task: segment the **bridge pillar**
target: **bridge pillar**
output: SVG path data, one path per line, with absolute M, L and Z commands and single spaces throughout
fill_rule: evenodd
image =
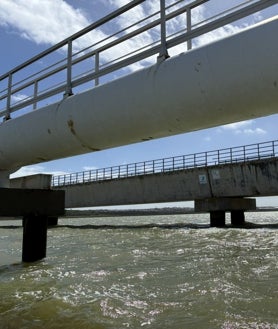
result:
M 224 227 L 225 225 L 225 211 L 210 211 L 210 226 L 213 227 Z
M 26 176 L 10 179 L 10 184 L 9 184 L 11 188 L 30 189 L 43 189 L 50 190 L 51 188 L 51 183 L 52 175 L 48 174 L 36 174 L 32 175 Z M 56 216 L 49 216 L 48 219 L 48 225 L 49 227 L 58 225 L 58 217 Z M 23 219 L 23 223 L 24 225 L 24 221 Z
M 244 224 L 245 220 L 245 215 L 243 210 L 232 210 L 231 213 L 231 224 L 237 226 L 237 225 L 241 225 Z
M 46 256 L 47 234 L 48 218 L 50 218 L 50 225 L 52 219 L 64 214 L 65 196 L 65 191 L 56 191 L 48 189 L 33 189 L 11 188 L 0 188 L 0 216 L 9 217 L 13 217 L 11 218 L 22 216 L 23 218 L 23 231 L 22 254 L 22 262 L 33 262 L 42 259 Z
M 55 226 L 59 225 L 58 224 L 58 217 L 56 216 L 52 216 L 48 217 L 48 222 L 47 220 L 48 227 Z
M 214 197 L 216 198 L 211 198 L 201 199 L 195 200 L 195 212 L 210 212 L 210 225 L 216 227 L 220 227 L 225 225 L 225 212 L 230 211 L 231 213 L 231 225 L 239 225 L 243 224 L 245 219 L 244 212 L 246 210 L 256 210 L 256 200 L 254 199 L 243 198 L 229 197 L 218 197 L 220 198 Z
M 46 257 L 47 237 L 47 232 L 48 220 L 47 216 L 40 216 L 32 214 L 23 217 L 23 231 L 22 254 L 22 262 L 34 262 L 42 259 Z

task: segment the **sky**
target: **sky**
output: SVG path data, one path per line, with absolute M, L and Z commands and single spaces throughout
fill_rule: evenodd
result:
M 0 31 L 1 45 L 0 76 L 35 55 L 64 39 L 130 1 L 126 0 L 0 0 Z M 213 150 L 274 140 L 277 139 L 278 114 L 270 116 L 183 134 L 179 135 L 102 151 L 25 167 L 21 168 L 13 177 L 38 173 L 60 174 L 113 166 L 124 164 Z M 215 40 L 237 32 L 257 22 L 278 14 L 278 4 L 267 9 L 201 37 L 193 41 L 193 46 L 197 47 Z M 122 28 L 135 17 L 139 19 L 145 14 L 152 11 L 159 1 L 155 0 L 147 0 L 144 6 L 139 6 L 130 14 L 126 14 L 122 20 L 117 21 L 118 27 L 111 25 L 104 29 L 99 29 L 89 37 L 95 40 L 99 40 L 114 32 L 114 28 Z M 227 3 L 231 6 L 243 2 L 243 0 L 211 0 L 209 4 L 201 6 L 194 11 L 193 22 L 201 20 L 226 8 Z M 140 46 L 147 39 L 153 36 L 145 34 L 143 38 L 138 38 L 134 41 L 126 44 L 124 48 L 116 50 L 120 54 Z M 128 68 L 127 74 L 137 69 L 151 64 L 152 59 L 143 61 Z M 171 57 L 186 50 L 185 44 L 168 51 Z M 88 40 L 82 40 L 74 45 L 76 51 L 85 46 Z M 181 20 L 172 24 L 169 28 L 175 30 L 177 24 L 182 24 Z M 106 56 L 108 60 L 111 55 L 109 51 Z M 174 0 L 167 0 L 166 3 L 174 2 Z M 118 77 L 113 75 L 113 79 Z

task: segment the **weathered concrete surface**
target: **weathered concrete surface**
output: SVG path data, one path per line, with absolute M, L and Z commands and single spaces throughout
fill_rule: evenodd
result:
M 211 198 L 201 199 L 195 200 L 195 211 L 200 212 L 225 211 L 224 212 L 228 211 L 247 210 L 255 210 L 256 208 L 256 199 L 245 198 L 241 198 L 233 197 L 235 198 L 227 197 L 222 197 L 218 198 Z
M 13 188 L 20 188 L 25 189 L 23 188 L 32 189 L 50 189 L 51 185 L 51 181 L 52 175 L 44 174 L 34 174 L 36 175 L 32 175 L 21 177 L 10 179 L 10 187 Z
M 220 166 L 213 166 L 173 172 L 126 178 L 115 180 L 96 182 L 80 185 L 76 185 L 60 188 L 65 190 L 65 204 L 66 208 L 97 206 L 154 203 L 165 202 L 184 201 L 209 198 L 226 197 L 253 197 L 278 195 L 278 158 L 272 158 L 270 159 L 254 161 L 246 163 L 224 164 Z
M 5 216 L 10 217 L 31 215 L 40 216 L 58 216 L 64 214 L 64 203 L 65 197 L 63 191 L 58 191 L 38 189 L 27 189 L 5 188 L 0 188 L 0 216 Z

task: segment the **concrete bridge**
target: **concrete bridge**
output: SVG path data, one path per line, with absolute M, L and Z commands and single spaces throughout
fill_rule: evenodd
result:
M 225 211 L 232 211 L 232 224 L 238 224 L 244 221 L 244 210 L 256 210 L 256 204 L 255 199 L 246 199 L 250 197 L 273 196 L 278 194 L 278 141 L 272 141 L 263 143 L 168 158 L 124 165 L 53 177 L 52 182 L 52 189 L 65 191 L 65 204 L 67 208 L 81 207 L 153 203 L 185 201 L 195 200 L 195 211 L 210 212 L 211 216 L 211 224 L 215 226 L 221 226 L 225 224 Z
M 86 171 L 51 177 L 51 175 L 36 175 L 11 180 L 11 188 L 50 188 L 56 191 L 65 191 L 65 207 L 70 208 L 157 203 L 185 201 L 195 201 L 195 212 L 210 212 L 212 226 L 225 226 L 225 212 L 231 212 L 231 218 L 232 224 L 244 224 L 244 210 L 256 210 L 256 202 L 255 197 L 273 196 L 278 195 L 278 140 L 267 142 L 186 155 L 154 160 Z
M 197 7 L 214 1 L 212 0 L 193 0 L 185 4 L 179 1 L 167 5 L 167 0 L 160 0 L 159 10 L 123 30 L 116 31 L 111 37 L 100 40 L 81 49 L 77 49 L 78 41 L 97 29 L 106 29 L 109 24 L 137 6 L 141 5 L 146 0 L 133 0 L 126 5 L 4 74 L 0 76 L 0 84 L 4 86 L 0 93 L 0 114 L 3 118 L 0 128 L 0 148 L 0 185 L 1 199 L 0 216 L 24 216 L 23 260 L 31 261 L 43 258 L 45 254 L 47 221 L 49 216 L 59 216 L 64 210 L 64 193 L 61 187 L 34 190 L 10 187 L 9 175 L 23 166 L 158 138 L 277 113 L 278 98 L 277 87 L 277 70 L 278 44 L 268 36 L 278 34 L 278 17 L 273 17 L 236 34 L 203 47 L 192 49 L 192 39 L 225 25 L 277 4 L 277 0 L 242 1 L 239 5 L 196 24 L 192 24 L 192 11 Z M 251 168 L 244 164 L 244 169 L 233 164 L 232 169 L 228 172 L 215 168 L 194 170 L 191 175 L 176 177 L 176 183 L 180 178 L 184 181 L 197 179 L 199 189 L 190 191 L 198 196 L 212 198 L 221 191 L 217 185 L 229 172 L 240 180 L 239 172 L 251 170 L 263 176 L 262 164 Z M 115 49 L 125 46 L 126 41 L 141 36 L 146 32 L 155 35 L 156 39 L 139 49 L 133 49 L 127 54 L 114 58 Z M 139 195 L 151 180 L 138 177 L 133 179 L 135 189 L 129 200 L 139 203 Z M 153 65 L 125 76 L 127 66 L 154 56 Z M 186 25 L 172 35 L 167 32 L 167 23 L 185 14 Z M 186 42 L 188 51 L 170 59 L 168 49 Z M 100 84 L 100 78 L 109 79 L 111 72 L 119 72 L 122 77 L 108 83 Z M 64 53 L 66 48 L 66 57 L 53 63 L 53 54 Z M 212 218 L 223 217 L 223 209 L 211 212 Z M 111 202 L 122 202 L 116 194 L 106 197 Z M 99 203 L 105 203 L 100 195 L 105 193 L 105 182 L 100 182 L 103 192 L 99 192 Z M 166 184 L 169 174 L 164 173 L 160 183 Z M 73 204 L 68 191 L 66 205 Z M 140 202 L 147 199 L 150 195 L 143 193 Z M 26 93 L 26 97 L 17 102 L 18 96 Z M 87 90 L 89 82 L 96 87 Z M 267 170 L 273 174 L 270 163 Z M 113 180 L 112 185 L 116 189 L 117 182 Z M 173 182 L 177 172 L 171 174 Z M 157 28 L 161 33 L 151 33 Z M 156 176 L 151 182 L 156 186 Z M 243 180 L 252 176 L 240 176 Z M 69 191 L 78 187 L 67 187 Z M 92 186 L 89 193 L 95 193 Z M 183 193 L 176 194 L 179 199 Z M 92 66 L 88 68 L 88 59 Z

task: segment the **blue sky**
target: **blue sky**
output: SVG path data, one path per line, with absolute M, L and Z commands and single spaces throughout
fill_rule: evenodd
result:
M 129 1 L 123 0 L 30 0 L 26 1 L 18 0 L 0 0 L 0 25 L 1 49 L 0 75 L 33 56 L 53 45 L 105 15 Z M 271 116 L 232 124 L 155 140 L 84 155 L 30 166 L 22 168 L 17 175 L 31 174 L 39 172 L 52 173 L 67 173 L 86 170 L 92 168 L 99 168 L 178 155 L 205 151 L 273 140 L 277 139 L 277 133 L 278 115 Z M 270 8 L 245 19 L 229 25 L 194 41 L 195 47 L 236 32 L 249 25 L 278 14 L 278 4 Z M 195 14 L 204 17 L 225 8 L 226 1 L 220 0 L 211 0 L 209 5 L 203 6 Z M 243 1 L 237 0 L 230 0 L 228 5 L 236 5 Z M 187 50 L 178 48 L 169 54 L 171 55 Z M 146 1 L 150 6 L 155 4 L 158 0 Z M 111 31 L 98 31 L 100 36 L 108 33 Z M 147 4 L 143 10 L 148 11 Z

